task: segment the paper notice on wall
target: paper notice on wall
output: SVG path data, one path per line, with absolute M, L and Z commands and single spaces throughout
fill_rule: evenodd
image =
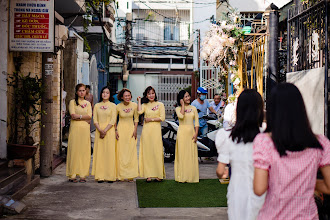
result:
M 41 52 L 54 52 L 54 0 L 10 0 L 10 42 L 9 46 L 11 51 L 18 51 Z
M 325 107 L 324 102 L 324 87 L 325 71 L 325 67 L 319 68 L 294 72 L 287 73 L 287 82 L 292 83 L 297 86 L 303 97 L 307 112 L 308 116 L 312 129 L 315 134 L 324 134 L 324 111 Z

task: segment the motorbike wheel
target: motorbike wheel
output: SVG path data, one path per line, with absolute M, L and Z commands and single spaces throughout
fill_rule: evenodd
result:
M 175 157 L 175 155 L 173 154 L 168 154 L 164 152 L 164 162 L 166 163 L 170 163 L 174 161 Z
M 164 158 L 164 162 L 166 163 L 170 163 L 174 161 L 175 157 L 175 140 L 168 138 L 163 138 L 163 146 Z

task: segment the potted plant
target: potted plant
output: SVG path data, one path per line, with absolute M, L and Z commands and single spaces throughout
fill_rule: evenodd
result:
M 34 125 L 38 122 L 40 127 L 41 125 L 40 121 L 41 119 L 40 115 L 42 114 L 41 105 L 41 98 L 43 93 L 45 89 L 41 79 L 37 76 L 33 77 L 32 78 L 31 73 L 25 76 L 17 71 L 15 71 L 12 75 L 8 76 L 8 85 L 13 87 L 14 96 L 13 101 L 14 99 L 15 106 L 12 113 L 13 114 L 12 121 L 13 134 L 8 142 L 8 159 L 27 159 L 32 157 L 35 153 L 37 149 L 37 146 L 32 146 L 36 143 L 31 135 L 34 130 L 38 128 L 38 127 Z M 18 131 L 22 131 L 19 139 Z

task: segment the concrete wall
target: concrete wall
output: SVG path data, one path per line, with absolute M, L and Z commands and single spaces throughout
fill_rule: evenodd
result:
M 68 92 L 67 93 L 66 102 L 67 110 L 68 108 L 68 104 L 71 99 L 74 99 L 75 93 L 75 88 L 77 80 L 77 65 L 75 61 L 77 60 L 76 47 L 77 49 L 77 40 L 74 38 L 69 38 L 66 42 L 66 46 L 63 53 L 64 53 L 64 61 L 63 78 L 63 85 L 64 91 Z
M 53 65 L 54 69 L 53 71 L 52 88 L 53 104 L 52 102 L 53 126 L 53 153 L 58 155 L 60 153 L 61 139 L 61 93 L 60 95 L 61 89 L 61 57 L 63 53 L 60 49 L 57 53 L 56 59 L 53 59 Z
M 77 84 L 79 83 L 83 83 L 83 74 L 82 70 L 84 59 L 84 50 L 83 52 L 84 46 L 84 42 L 82 38 L 80 37 L 78 37 L 76 38 L 77 42 L 76 52 L 77 54 L 77 63 L 76 61 L 77 67 Z
M 24 75 L 31 73 L 31 77 L 36 77 L 42 78 L 42 53 L 26 52 L 9 52 L 8 72 L 8 76 L 13 74 L 14 68 L 13 58 L 18 56 L 22 56 L 22 64 L 20 69 L 20 73 Z M 8 104 L 8 126 L 9 124 L 8 133 L 9 138 L 13 133 L 11 126 L 13 126 L 13 122 L 12 120 L 13 116 L 14 108 L 17 108 L 16 103 L 14 103 L 14 95 L 12 87 L 8 87 L 8 98 L 7 96 Z M 40 142 L 40 131 L 39 124 L 36 122 L 32 129 L 34 129 L 31 135 L 35 142 Z M 18 128 L 18 143 L 22 143 L 24 142 L 23 138 L 24 136 L 22 128 Z M 23 126 L 19 122 L 19 127 Z
M 7 80 L 7 72 L 8 50 L 8 0 L 0 0 L 0 29 L 2 33 L 0 43 L 0 58 L 1 56 L 0 63 L 0 159 L 7 158 L 7 146 L 6 142 L 7 138 Z
M 89 83 L 91 87 L 91 92 L 94 98 L 94 104 L 96 104 L 97 103 L 99 98 L 98 85 L 98 76 L 97 61 L 95 55 L 92 55 L 90 62 L 89 77 Z
M 42 76 L 42 53 L 26 52 L 9 52 L 8 55 L 8 76 L 12 75 L 15 70 L 14 63 L 14 57 L 23 56 L 20 72 L 24 75 L 31 73 L 31 76 L 34 77 L 38 76 L 40 79 Z M 14 100 L 14 95 L 12 87 L 8 87 L 7 104 L 8 104 L 7 109 L 8 113 L 7 122 L 8 125 L 7 130 L 7 140 L 10 140 L 10 137 L 12 137 L 14 130 L 13 131 L 14 125 L 13 116 L 14 110 L 17 106 Z M 40 142 L 41 129 L 39 123 L 34 123 L 36 124 L 32 127 L 33 131 L 31 134 L 35 142 Z M 39 168 L 40 164 L 40 154 L 38 150 L 35 156 L 35 169 Z M 18 129 L 18 143 L 23 143 L 23 137 L 24 137 L 22 129 Z M 17 125 L 21 126 L 21 122 Z

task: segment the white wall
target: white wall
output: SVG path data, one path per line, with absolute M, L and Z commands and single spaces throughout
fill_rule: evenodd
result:
M 153 9 L 157 9 L 172 10 L 176 8 L 179 10 L 184 10 L 191 9 L 191 2 L 194 2 L 194 0 L 189 1 L 189 0 L 183 1 L 185 2 L 178 0 L 179 1 L 173 0 L 174 1 L 162 0 L 158 0 L 157 3 L 150 1 L 151 2 L 145 1 L 133 0 L 132 7 L 134 9 L 148 9 L 152 8 Z
M 215 22 L 216 20 L 216 0 L 194 0 L 193 11 L 193 22 L 194 22 L 192 26 L 193 28 L 193 49 L 194 53 L 193 58 L 194 70 L 198 70 L 198 64 L 199 60 L 198 59 L 200 51 L 198 51 L 198 34 L 197 30 L 201 31 L 200 32 L 200 43 L 203 41 L 205 34 L 210 28 L 211 24 L 211 20 L 209 20 L 213 15 Z
M 139 19 L 137 18 L 143 19 L 140 23 L 133 24 L 133 39 L 138 39 L 138 34 L 143 34 L 146 39 L 151 40 L 164 41 L 164 16 L 171 18 L 174 20 L 178 17 L 178 26 L 180 30 L 180 41 L 184 41 L 189 42 L 189 36 L 190 10 L 178 10 L 178 16 L 176 16 L 176 10 L 157 10 L 161 15 L 147 9 L 138 9 L 140 10 L 133 9 L 133 19 Z M 143 20 L 148 17 L 150 11 L 154 15 L 148 18 L 156 22 L 148 22 Z
M 136 102 L 137 97 L 140 96 L 142 97 L 144 91 L 146 87 L 146 78 L 144 74 L 130 74 L 128 78 L 127 88 L 132 92 L 132 101 Z
M 206 19 L 210 19 L 211 16 L 214 16 L 214 19 L 216 19 L 216 0 L 194 0 L 193 11 L 193 30 L 195 30 L 199 29 L 201 34 L 201 39 L 202 41 L 204 37 L 206 32 L 210 29 L 210 24 L 211 26 L 210 20 L 206 20 Z
M 291 1 L 289 0 L 272 0 L 274 1 L 268 0 L 243 0 L 245 1 L 239 0 L 229 0 L 229 4 L 234 8 L 236 8 L 241 12 L 260 12 L 265 11 L 265 10 L 271 3 L 275 4 L 278 8 L 280 8 L 289 2 Z
M 0 58 L 1 56 L 0 63 L 0 159 L 3 159 L 7 157 L 7 146 L 6 142 L 7 136 L 7 80 L 7 67 L 8 45 L 8 9 L 8 0 L 0 0 L 0 29 L 2 33 L 0 44 Z
M 116 8 L 117 6 L 117 2 L 118 2 L 118 7 L 116 13 L 118 13 L 118 17 L 121 18 L 122 18 L 126 17 L 126 13 L 131 13 L 132 11 L 132 0 L 119 0 L 119 1 L 116 1 Z M 117 15 L 116 16 L 117 18 Z

